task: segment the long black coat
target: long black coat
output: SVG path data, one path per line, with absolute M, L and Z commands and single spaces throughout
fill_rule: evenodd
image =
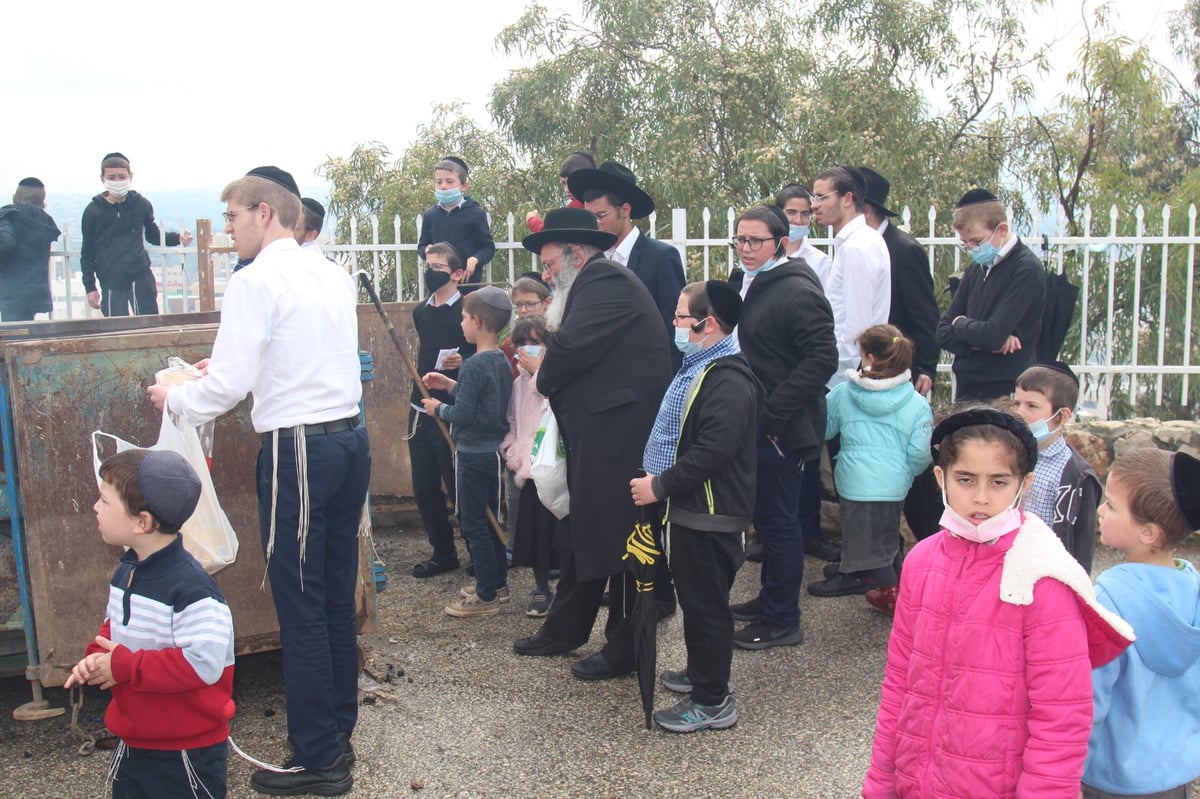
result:
M 51 244 L 59 237 L 60 232 L 52 218 L 39 206 L 23 203 L 3 206 L 0 210 L 0 310 L 9 322 L 15 310 L 25 312 L 27 319 L 33 319 L 32 313 L 52 311 L 52 303 L 48 267 Z
M 582 581 L 601 579 L 621 571 L 625 542 L 638 516 L 628 484 L 642 464 L 644 448 L 671 375 L 668 347 L 660 315 L 647 289 L 632 272 L 598 255 L 586 264 L 569 292 L 560 329 L 551 336 L 537 379 L 538 391 L 549 399 L 568 449 L 568 480 L 570 500 L 569 530 L 577 577 Z
M 891 262 L 891 298 L 889 322 L 898 328 L 916 344 L 912 375 L 924 374 L 935 380 L 940 349 L 935 339 L 939 316 L 927 251 L 914 237 L 889 222 L 883 234 Z

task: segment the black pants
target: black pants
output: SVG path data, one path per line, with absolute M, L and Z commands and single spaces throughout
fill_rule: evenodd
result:
M 574 555 L 564 558 L 554 600 L 542 628 L 542 633 L 552 639 L 567 642 L 575 646 L 582 646 L 590 637 L 606 586 L 611 584 L 608 617 L 605 628 L 606 642 L 601 650 L 606 660 L 615 668 L 622 668 L 632 665 L 634 661 L 632 625 L 631 621 L 635 591 L 634 579 L 623 572 L 608 578 L 585 581 L 578 581 Z
M 330 767 L 342 753 L 338 733 L 352 734 L 358 714 L 358 658 L 354 595 L 358 579 L 358 529 L 369 482 L 371 459 L 366 429 L 361 425 L 350 430 L 306 438 L 308 526 L 303 548 L 296 538 L 301 511 L 294 438 L 279 438 L 277 471 L 272 464 L 272 443 L 264 442 L 257 460 L 257 485 L 262 543 L 266 551 L 270 532 L 273 472 L 277 487 L 274 546 L 266 567 L 279 623 L 288 732 L 293 744 L 295 763 L 311 770 Z
M 414 494 L 420 516 L 433 552 L 432 559 L 443 564 L 453 564 L 458 562 L 447 503 L 447 495 L 452 503 L 455 498 L 455 465 L 450 449 L 435 420 L 423 413 L 412 411 L 410 415 L 410 430 L 415 413 L 416 429 L 408 442 Z
M 734 621 L 729 604 L 729 596 L 736 574 L 744 559 L 744 533 L 699 531 L 671 524 L 666 529 L 668 555 L 683 616 L 684 635 L 687 652 L 687 674 L 693 687 L 691 697 L 697 703 L 710 706 L 720 704 L 728 693 L 733 645 Z
M 103 281 L 101 288 L 101 311 L 105 317 L 114 317 L 136 315 L 155 315 L 159 313 L 157 285 L 153 274 L 148 266 L 143 273 L 133 278 L 122 278 Z
M 118 763 L 112 786 L 112 799 L 163 799 L 167 797 L 189 797 L 198 796 L 204 799 L 225 799 L 227 792 L 227 742 L 222 742 L 212 746 L 186 750 L 156 750 L 133 748 L 121 743 L 113 756 Z
M 940 528 L 940 519 L 944 509 L 941 498 L 941 493 L 933 473 L 933 467 L 931 466 L 915 478 L 904 502 L 904 514 L 909 527 L 917 540 L 922 540 L 938 532 Z
M 990 380 L 972 377 L 964 378 L 956 375 L 954 402 L 975 401 L 989 403 L 1000 397 L 1008 397 L 1015 390 L 1015 380 Z

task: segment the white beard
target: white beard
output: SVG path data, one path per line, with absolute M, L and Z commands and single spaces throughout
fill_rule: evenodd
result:
M 546 313 L 548 329 L 557 330 L 561 325 L 566 305 L 573 283 L 578 276 L 580 270 L 565 263 L 554 279 L 555 290 L 551 303 Z

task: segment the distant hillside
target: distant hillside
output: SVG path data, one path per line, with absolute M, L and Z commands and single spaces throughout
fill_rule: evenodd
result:
M 185 189 L 170 191 L 147 191 L 146 195 L 153 205 L 157 220 L 166 230 L 177 230 L 182 227 L 194 229 L 196 220 L 203 217 L 214 221 L 214 230 L 221 230 L 223 226 L 220 216 L 225 206 L 219 201 L 220 187 L 205 189 Z M 60 228 L 71 231 L 72 236 L 77 236 L 83 212 L 95 194 L 51 194 L 47 198 L 47 211 L 56 221 Z M 324 204 L 328 201 L 329 186 L 303 186 L 302 194 L 314 197 Z

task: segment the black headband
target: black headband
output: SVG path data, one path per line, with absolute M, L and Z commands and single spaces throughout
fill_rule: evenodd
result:
M 1017 436 L 1026 450 L 1029 457 L 1029 468 L 1031 472 L 1038 461 L 1038 444 L 1027 424 L 1011 414 L 991 407 L 981 406 L 966 409 L 953 414 L 945 419 L 935 427 L 931 439 L 931 449 L 935 463 L 938 459 L 940 443 L 948 436 L 965 427 L 980 425 L 992 425 L 1007 430 Z

